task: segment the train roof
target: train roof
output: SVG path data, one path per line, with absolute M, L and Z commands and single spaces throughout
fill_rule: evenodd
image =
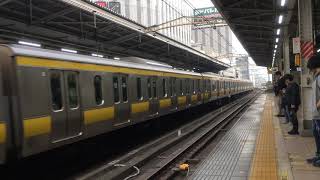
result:
M 152 63 L 148 64 L 140 64 L 132 62 L 115 60 L 113 59 L 95 57 L 86 55 L 76 54 L 59 51 L 47 49 L 32 47 L 14 44 L 10 45 L 2 44 L 4 45 L 0 45 L 0 48 L 8 48 L 11 52 L 13 56 L 21 55 L 22 56 L 29 56 L 41 58 L 45 58 L 57 60 L 76 62 L 85 63 L 105 65 L 121 67 L 125 67 L 137 69 L 149 70 L 154 71 L 174 73 L 187 75 L 198 76 L 203 76 L 199 73 L 174 69 L 152 65 Z
M 57 60 L 66 61 L 85 63 L 104 65 L 114 66 L 119 67 L 124 67 L 138 69 L 149 70 L 153 71 L 173 73 L 180 74 L 189 75 L 203 77 L 201 76 L 212 78 L 217 78 L 221 79 L 222 78 L 232 80 L 237 80 L 241 81 L 250 82 L 249 80 L 229 78 L 220 76 L 214 73 L 199 73 L 169 68 L 171 66 L 165 67 L 166 66 L 153 65 L 155 61 L 149 60 L 153 63 L 145 63 L 143 64 L 134 62 L 126 61 L 121 61 L 112 59 L 95 57 L 86 55 L 76 54 L 70 53 L 54 50 L 40 48 L 21 45 L 13 44 L 10 45 L 6 44 L 0 44 L 0 48 L 6 48 L 10 50 L 12 56 L 28 56 L 32 57 L 45 58 Z

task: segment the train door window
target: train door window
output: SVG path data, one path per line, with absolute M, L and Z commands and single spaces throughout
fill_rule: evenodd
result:
M 94 82 L 95 96 L 95 100 L 97 105 L 102 105 L 104 102 L 103 103 L 102 87 L 102 80 L 101 76 L 97 75 L 94 78 Z
M 119 88 L 118 77 L 113 77 L 113 85 L 114 99 L 115 104 L 116 103 L 120 101 L 119 96 Z
M 147 92 L 148 90 L 147 94 L 148 92 L 148 97 L 149 99 L 152 98 L 152 93 L 151 80 L 149 77 L 147 80 Z
M 192 93 L 195 94 L 195 80 L 193 78 L 192 83 Z
M 180 94 L 183 95 L 183 87 L 182 80 L 179 81 L 179 86 Z
M 121 80 L 122 84 L 121 82 L 122 92 L 122 98 L 123 102 L 127 102 L 128 100 L 127 84 L 127 78 L 125 77 L 120 78 L 123 80 Z
M 215 85 L 215 81 L 212 81 L 212 91 L 215 91 L 215 87 L 216 89 Z
M 204 80 L 203 83 L 203 91 L 206 92 L 206 80 Z
M 77 77 L 77 73 L 73 72 L 69 73 L 68 72 L 67 79 L 68 93 L 68 97 L 69 107 L 73 109 L 78 107 L 79 104 L 78 99 L 78 86 Z
M 176 78 L 172 78 L 172 92 L 173 96 L 176 96 Z
M 155 79 L 153 79 L 152 83 L 153 97 L 153 98 L 157 98 L 157 80 Z
M 50 79 L 52 102 L 52 107 L 54 111 L 57 111 L 62 110 L 63 106 L 62 100 L 62 96 L 61 79 L 61 73 L 59 72 L 54 72 L 54 71 L 50 73 Z
M 209 80 L 207 80 L 207 90 L 208 92 L 212 90 L 210 90 L 211 86 L 211 81 Z
M 187 95 L 188 93 L 189 95 L 190 91 L 189 79 L 185 79 L 185 91 Z
M 173 96 L 172 91 L 172 78 L 169 78 L 168 87 L 168 93 L 171 98 Z
M 139 78 L 138 76 L 136 84 L 137 88 L 137 100 L 143 100 L 142 91 L 142 86 L 141 88 L 142 85 L 140 76 Z
M 162 82 L 162 93 L 163 97 L 167 97 L 167 90 L 166 79 L 163 79 Z
M 197 79 L 197 89 L 198 87 L 197 91 L 200 93 L 201 92 L 200 83 L 200 79 Z

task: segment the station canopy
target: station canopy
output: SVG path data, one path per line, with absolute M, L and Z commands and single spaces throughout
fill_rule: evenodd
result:
M 225 69 L 230 66 L 201 52 L 156 32 L 154 33 L 148 33 L 147 28 L 114 12 L 102 8 L 97 5 L 84 0 L 28 0 L 24 1 L 18 0 L 5 0 L 0 2 L 0 43 L 11 43 L 19 40 L 34 41 L 42 44 L 42 47 L 51 49 L 70 48 L 84 54 L 99 53 L 113 57 L 123 57 L 134 56 L 157 61 L 164 62 L 173 66 L 190 70 L 194 69 L 200 72 L 204 72 L 208 71 L 215 72 Z
M 272 61 L 274 46 L 276 30 L 276 23 L 277 15 L 281 13 L 276 8 L 279 2 L 276 0 L 212 0 L 215 6 L 223 16 L 248 53 L 259 66 L 266 66 L 271 67 Z

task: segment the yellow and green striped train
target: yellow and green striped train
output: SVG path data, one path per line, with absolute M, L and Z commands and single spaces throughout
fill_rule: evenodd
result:
M 157 117 L 209 102 L 246 92 L 252 90 L 252 83 L 248 81 L 221 77 L 216 75 L 188 72 L 160 66 L 107 59 L 43 49 L 16 45 L 0 45 L 0 98 L 0 165 L 8 161 L 8 154 L 14 154 L 15 158 L 22 158 L 94 136 Z

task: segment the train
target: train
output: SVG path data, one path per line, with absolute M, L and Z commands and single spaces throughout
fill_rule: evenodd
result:
M 0 45 L 0 98 L 0 164 L 4 164 L 14 159 L 20 159 L 95 136 L 171 113 L 232 96 L 253 90 L 253 86 L 250 81 L 223 77 L 217 75 L 205 73 L 199 73 L 158 66 L 150 64 L 144 64 L 63 52 L 55 50 L 11 44 Z

